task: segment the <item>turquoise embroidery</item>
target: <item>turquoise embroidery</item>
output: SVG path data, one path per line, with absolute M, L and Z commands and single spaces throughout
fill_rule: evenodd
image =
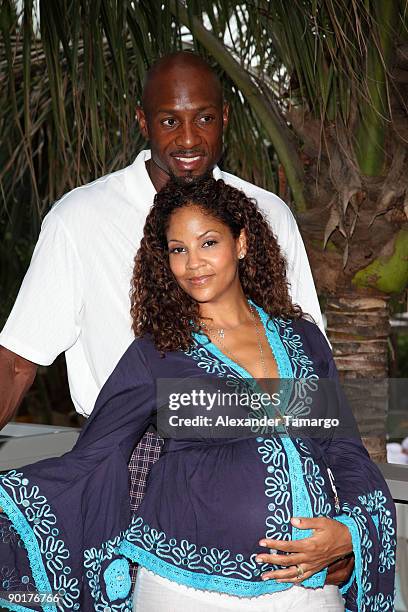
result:
M 313 516 L 332 516 L 333 508 L 329 500 L 325 488 L 324 490 L 325 481 L 321 474 L 320 467 L 311 456 L 311 452 L 305 441 L 297 437 L 295 441 L 303 466 L 303 471 L 304 481 L 309 492 L 311 500 L 313 503 L 312 512 L 313 510 Z
M 112 561 L 106 569 L 103 574 L 106 586 L 106 591 L 108 598 L 112 601 L 126 598 L 129 594 L 131 587 L 130 570 L 128 561 L 123 558 Z
M 60 595 L 61 607 L 66 610 L 75 609 L 75 603 L 79 597 L 78 580 L 68 578 L 71 568 L 64 563 L 69 557 L 69 552 L 62 540 L 58 538 L 58 530 L 56 526 L 56 517 L 52 512 L 49 504 L 44 496 L 40 494 L 38 486 L 30 486 L 28 479 L 21 473 L 14 470 L 0 476 L 0 505 L 12 522 L 26 549 L 36 587 L 39 592 L 46 593 L 58 592 Z M 44 603 L 43 608 L 44 612 L 56 612 L 57 608 L 55 603 Z M 53 577 L 51 585 L 47 572 Z M 43 558 L 46 558 L 45 568 Z
M 381 546 L 379 558 L 379 572 L 383 573 L 395 565 L 395 557 L 396 535 L 390 510 L 386 509 L 386 498 L 382 491 L 376 490 L 366 495 L 359 496 L 359 500 L 371 515 L 379 533 Z
M 256 553 L 247 558 L 240 554 L 234 554 L 226 549 L 199 547 L 185 539 L 179 542 L 174 538 L 168 538 L 165 533 L 151 527 L 145 523 L 141 517 L 134 517 L 123 541 L 118 548 L 117 552 L 127 556 L 132 560 L 138 562 L 148 569 L 177 582 L 196 588 L 215 590 L 242 596 L 253 596 L 286 589 L 288 585 L 260 581 L 260 575 L 265 571 L 278 568 L 267 564 L 259 564 L 255 562 Z
M 394 597 L 391 595 L 384 596 L 384 593 L 378 593 L 373 597 L 370 609 L 370 612 L 394 612 Z
M 0 610 L 10 610 L 13 612 L 37 612 L 30 608 L 16 604 L 7 600 L 0 598 Z
M 179 542 L 174 538 L 170 538 L 163 532 L 151 527 L 140 517 L 134 516 L 131 524 L 125 535 L 125 540 L 139 548 L 155 555 L 161 559 L 183 568 L 208 574 L 218 573 L 230 578 L 251 580 L 259 577 L 262 572 L 271 567 L 267 564 L 260 565 L 255 562 L 256 553 L 246 558 L 241 554 L 234 555 L 227 549 L 208 548 L 204 547 L 198 548 L 196 544 L 184 539 Z M 118 548 L 122 553 L 122 545 Z
M 209 573 L 205 574 L 191 571 L 164 561 L 154 553 L 143 549 L 126 540 L 120 544 L 118 551 L 141 565 L 163 577 L 175 582 L 198 589 L 222 592 L 244 597 L 253 597 L 268 593 L 286 590 L 289 585 L 281 583 L 279 584 L 274 581 L 249 581 L 250 576 L 256 572 L 258 577 L 261 571 L 265 571 L 265 565 L 258 565 L 255 561 L 255 555 L 245 562 L 239 559 L 239 555 L 235 556 L 236 561 L 241 564 L 241 569 L 246 578 L 242 580 Z M 228 565 L 229 561 L 227 557 L 224 561 Z M 268 570 L 274 566 L 267 566 Z M 211 567 L 211 560 L 208 569 Z
M 241 378 L 246 378 L 253 379 L 252 375 L 238 364 L 234 362 L 226 355 L 203 334 L 195 333 L 194 338 L 202 347 L 192 347 L 185 353 L 198 362 L 198 367 L 202 368 L 209 374 L 217 375 L 221 377 L 225 376 L 230 377 L 238 374 Z M 292 377 L 292 367 L 286 351 L 280 340 L 279 335 L 274 323 L 263 310 L 251 302 L 256 309 L 264 326 L 266 335 L 276 360 L 279 372 L 279 376 L 283 379 Z M 215 356 L 217 360 L 212 359 L 209 352 Z M 286 323 L 282 320 L 278 320 L 283 324 Z
M 255 307 L 264 327 L 267 339 L 276 361 L 279 373 L 279 377 L 282 379 L 294 377 L 291 361 L 282 343 L 276 324 L 286 324 L 282 319 L 270 319 L 268 315 L 260 308 L 251 302 Z
M 265 479 L 265 494 L 268 499 L 267 508 L 269 512 L 266 519 L 266 530 L 265 537 L 273 539 L 291 540 L 290 523 L 290 519 L 292 515 L 290 481 L 288 463 L 288 458 L 283 449 L 282 440 L 276 437 L 264 440 L 262 437 L 256 439 L 258 446 L 258 453 L 261 455 L 262 461 L 266 466 L 267 475 Z
M 370 537 L 367 522 L 369 520 L 360 507 L 356 506 L 352 508 L 347 504 L 343 504 L 343 510 L 347 516 L 342 515 L 336 519 L 348 525 L 352 536 L 353 548 L 355 560 L 358 590 L 357 604 L 359 612 L 393 612 L 393 599 L 391 595 L 386 596 L 382 593 L 372 593 L 373 585 L 369 579 L 370 573 L 370 565 L 373 560 L 373 543 Z M 375 525 L 377 516 L 380 535 L 379 573 L 383 573 L 395 565 L 395 528 L 393 527 L 391 513 L 386 507 L 386 498 L 381 490 L 376 490 L 358 498 L 362 505 L 366 509 Z
M 293 527 L 290 531 L 290 516 L 306 516 L 310 517 L 314 515 L 304 477 L 305 467 L 302 463 L 299 452 L 289 437 L 269 439 L 264 441 L 262 437 L 256 440 L 260 445 L 258 449 L 264 463 L 268 463 L 272 458 L 274 465 L 268 465 L 267 470 L 270 475 L 265 478 L 265 494 L 274 501 L 267 506 L 269 513 L 266 520 L 266 538 L 295 539 L 305 538 L 312 534 L 310 530 L 299 530 Z M 290 321 L 276 319 L 279 333 L 274 321 L 270 320 L 264 311 L 257 308 L 266 331 L 267 337 L 273 351 L 281 378 L 293 378 L 314 379 L 311 381 L 295 380 L 290 403 L 285 406 L 285 414 L 308 414 L 311 406 L 305 405 L 303 398 L 309 394 L 299 392 L 305 384 L 310 388 L 316 388 L 317 376 L 314 372 L 313 363 L 304 352 L 300 336 L 294 334 Z M 305 581 L 304 586 L 323 586 L 327 570 L 323 570 Z M 318 467 L 310 457 L 306 468 Z M 322 501 L 323 508 L 327 510 L 327 505 Z
M 260 581 L 256 582 L 250 582 L 246 580 L 238 580 L 215 575 L 195 573 L 168 563 L 159 558 L 155 555 L 134 545 L 127 541 L 123 541 L 118 550 L 123 554 L 159 575 L 175 582 L 198 589 L 228 593 L 242 597 L 255 597 L 269 593 L 287 590 L 287 584 L 279 584 L 272 580 L 265 582 Z M 248 568 L 252 567 L 256 568 L 258 564 L 254 561 L 248 563 Z M 267 567 L 271 570 L 271 565 Z
M 353 576 L 356 576 L 358 588 L 357 597 L 357 602 L 358 612 L 361 612 L 362 608 L 362 594 L 365 587 L 362 583 L 364 579 L 363 572 L 363 565 L 362 560 L 363 556 L 362 551 L 361 534 L 357 524 L 350 515 L 343 514 L 333 517 L 334 519 L 348 527 L 351 535 L 353 549 L 355 560 L 355 566 Z M 346 593 L 350 585 L 350 580 L 341 590 L 342 594 Z
M 372 516 L 372 519 L 375 525 L 377 530 L 377 534 L 379 535 L 379 516 L 377 514 Z
M 231 375 L 230 369 L 227 365 L 213 359 L 209 354 L 205 347 L 194 346 L 184 353 L 198 362 L 197 365 L 209 374 L 221 377 Z M 196 341 L 205 343 L 207 341 L 206 337 L 195 334 Z
M 294 334 L 292 326 L 292 321 L 279 318 L 275 318 L 274 322 L 279 332 L 279 338 L 285 348 L 286 358 L 291 365 L 294 378 L 300 379 L 313 378 L 317 379 L 318 377 L 314 372 L 313 361 L 305 354 L 302 341 L 299 334 Z
M 305 457 L 303 460 L 303 473 L 310 496 L 313 502 L 312 515 L 315 516 L 328 516 L 332 514 L 332 506 L 328 500 L 327 492 L 323 489 L 324 485 L 324 480 L 321 474 L 319 466 L 316 463 L 311 457 Z
M 310 530 L 301 530 L 291 527 L 290 520 L 291 516 L 301 516 L 310 517 L 314 516 L 309 495 L 305 484 L 301 460 L 291 438 L 276 438 L 264 440 L 259 437 L 256 441 L 260 444 L 257 451 L 261 454 L 263 463 L 267 464 L 267 471 L 270 475 L 265 478 L 265 495 L 272 500 L 267 506 L 269 513 L 266 519 L 266 537 L 272 539 L 293 540 L 305 538 L 312 534 Z M 315 587 L 323 586 L 327 570 L 324 569 L 303 582 L 304 586 L 316 588 Z M 330 506 L 326 504 L 325 509 L 330 509 Z M 315 463 L 314 467 L 319 469 Z
M 115 559 L 123 562 L 123 557 L 118 560 L 117 551 L 117 547 L 123 539 L 124 532 L 114 538 L 103 543 L 102 547 L 98 549 L 94 547 L 84 550 L 84 567 L 86 570 L 86 576 L 92 597 L 94 601 L 95 610 L 102 612 L 106 610 L 110 612 L 133 612 L 132 595 L 129 596 L 129 591 L 122 597 L 123 601 L 112 603 L 111 595 L 117 590 L 113 587 L 108 589 L 108 584 L 104 581 L 106 585 L 106 597 L 105 590 L 101 584 L 101 574 L 104 564 Z M 120 568 L 124 575 L 123 584 L 123 593 L 125 590 L 125 585 L 129 584 L 130 578 L 130 571 L 129 566 L 125 570 L 125 565 L 121 563 Z M 108 579 L 113 576 L 114 572 L 112 570 L 108 575 Z M 116 572 L 117 565 L 112 567 Z M 107 566 L 110 567 L 111 563 Z

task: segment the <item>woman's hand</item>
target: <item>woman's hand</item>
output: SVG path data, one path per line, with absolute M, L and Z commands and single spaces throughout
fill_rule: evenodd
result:
M 291 518 L 291 524 L 298 529 L 313 529 L 313 535 L 305 539 L 288 541 L 267 539 L 262 539 L 259 545 L 278 551 L 284 551 L 288 555 L 259 553 L 255 559 L 259 562 L 283 566 L 287 569 L 265 572 L 262 576 L 262 580 L 274 579 L 278 582 L 286 582 L 299 583 L 314 574 L 327 567 L 332 563 L 352 552 L 352 542 L 350 533 L 347 527 L 334 519 L 326 518 L 305 518 Z M 299 578 L 299 567 L 302 574 Z

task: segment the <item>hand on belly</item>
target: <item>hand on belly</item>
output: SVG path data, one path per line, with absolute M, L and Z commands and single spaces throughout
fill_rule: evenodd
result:
M 344 557 L 353 552 L 351 536 L 347 527 L 341 523 L 331 518 L 291 518 L 292 525 L 298 529 L 313 529 L 313 535 L 305 539 L 288 541 L 265 539 L 260 540 L 260 545 L 268 548 L 287 553 L 286 555 L 274 554 L 258 554 L 256 560 L 260 563 L 268 563 L 282 566 L 287 569 L 268 571 L 261 576 L 263 580 L 274 579 L 278 582 L 285 582 L 298 583 L 306 579 Z

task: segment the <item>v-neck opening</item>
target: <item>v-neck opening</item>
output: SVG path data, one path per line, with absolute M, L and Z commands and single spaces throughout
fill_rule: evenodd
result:
M 293 374 L 290 361 L 274 322 L 263 309 L 259 307 L 249 299 L 250 304 L 256 309 L 264 329 L 268 345 L 271 351 L 277 365 L 279 375 L 279 379 L 286 378 L 292 378 Z M 253 375 L 239 364 L 228 356 L 204 334 L 196 333 L 194 335 L 195 339 L 207 349 L 222 362 L 238 373 L 241 377 L 245 378 L 256 379 Z M 267 324 L 270 323 L 272 327 Z

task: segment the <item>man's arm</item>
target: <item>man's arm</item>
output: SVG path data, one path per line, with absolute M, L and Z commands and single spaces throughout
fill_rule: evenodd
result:
M 37 370 L 37 365 L 0 345 L 0 431 L 13 417 L 17 409 L 29 388 L 30 388 L 35 378 Z

